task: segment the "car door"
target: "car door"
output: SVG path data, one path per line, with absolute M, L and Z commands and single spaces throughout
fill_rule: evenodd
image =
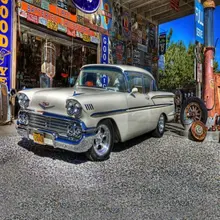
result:
M 148 121 L 150 117 L 148 114 L 148 107 L 152 105 L 152 100 L 148 99 L 143 86 L 143 73 L 131 72 L 126 72 L 126 73 L 128 81 L 128 84 L 130 92 L 127 96 L 128 110 L 128 124 L 129 130 L 128 128 L 129 136 L 132 138 L 145 133 L 148 131 Z M 132 88 L 137 88 L 137 92 L 132 93 Z
M 147 127 L 146 130 L 149 131 L 153 130 L 156 128 L 159 116 L 160 116 L 161 109 L 160 106 L 155 105 L 154 103 L 148 94 L 150 93 L 148 92 L 152 92 L 157 90 L 155 81 L 150 75 L 144 74 L 143 77 L 143 88 L 145 96 L 145 97 L 147 100 L 147 104 L 148 106 L 146 114 L 148 119 Z

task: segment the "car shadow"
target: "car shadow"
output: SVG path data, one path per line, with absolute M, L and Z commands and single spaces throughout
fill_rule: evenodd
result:
M 115 145 L 112 151 L 113 152 L 120 152 L 125 151 L 149 139 L 153 137 L 152 136 L 151 133 L 147 133 L 147 134 L 142 135 L 138 137 L 134 138 L 122 143 L 121 142 L 116 144 Z
M 80 153 L 76 153 L 69 151 L 52 147 L 53 146 L 44 146 L 36 144 L 25 139 L 22 139 L 22 140 L 18 142 L 18 145 L 26 150 L 33 152 L 36 155 L 42 157 L 46 157 L 50 158 L 54 160 L 60 160 L 64 161 L 68 163 L 77 164 L 75 165 L 85 163 L 89 161 L 85 155 L 86 154 Z M 125 142 L 121 143 L 121 142 L 114 145 L 112 152 L 116 153 L 125 151 L 135 146 L 152 137 L 150 133 L 148 133 Z
M 23 148 L 34 153 L 36 155 L 42 157 L 46 157 L 50 158 L 54 160 L 60 160 L 64 161 L 68 163 L 77 164 L 75 165 L 80 164 L 88 162 L 88 160 L 86 156 L 84 154 L 80 153 L 76 153 L 69 151 L 52 147 L 53 146 L 44 146 L 36 144 L 33 143 L 24 139 L 22 139 L 22 140 L 18 142 L 18 145 Z

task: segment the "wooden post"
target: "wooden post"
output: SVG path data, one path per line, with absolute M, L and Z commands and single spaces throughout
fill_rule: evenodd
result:
M 12 89 L 16 89 L 16 81 L 17 62 L 17 15 L 17 7 L 16 2 L 18 1 L 12 1 L 13 3 L 13 28 L 13 33 L 12 31 L 13 36 L 13 40 L 12 45 L 13 45 L 12 56 L 12 65 L 11 82 L 11 87 Z M 15 114 L 15 97 L 11 97 L 11 116 L 12 120 L 14 120 Z
M 12 46 L 13 44 L 12 59 L 12 67 L 11 84 L 11 88 L 16 88 L 16 76 L 17 60 L 17 16 L 16 3 L 17 2 L 13 1 L 13 30 L 12 35 L 13 33 L 13 41 Z

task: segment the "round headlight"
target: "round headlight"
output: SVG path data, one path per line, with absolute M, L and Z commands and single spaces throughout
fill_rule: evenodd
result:
M 27 113 L 25 112 L 20 112 L 18 116 L 18 123 L 22 125 L 28 125 L 29 121 L 29 118 Z
M 76 116 L 74 117 L 78 118 L 80 117 L 82 112 L 82 108 L 80 104 L 76 101 L 74 100 L 70 100 L 68 101 L 67 102 L 66 106 L 67 110 L 67 114 L 71 116 Z
M 19 93 L 18 96 L 18 102 L 21 108 L 25 109 L 26 108 L 29 106 L 29 98 L 27 97 L 28 96 L 23 93 Z

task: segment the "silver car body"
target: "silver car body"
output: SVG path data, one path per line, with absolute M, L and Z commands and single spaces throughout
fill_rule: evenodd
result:
M 76 86 L 73 88 L 40 88 L 23 90 L 18 93 L 24 93 L 30 101 L 28 108 L 20 111 L 28 113 L 28 125 L 23 125 L 18 122 L 17 127 L 18 133 L 27 138 L 33 140 L 33 132 L 42 133 L 44 136 L 44 144 L 51 145 L 55 147 L 61 148 L 76 152 L 86 152 L 92 146 L 96 133 L 97 124 L 102 120 L 107 119 L 111 120 L 118 134 L 118 141 L 123 142 L 151 131 L 155 129 L 161 114 L 165 114 L 167 122 L 173 120 L 174 116 L 174 93 L 158 91 L 151 91 L 147 93 L 131 93 L 131 91 L 122 92 L 118 92 L 107 90 L 100 88 L 93 88 L 81 86 Z M 123 75 L 127 71 L 133 71 L 137 73 L 149 76 L 154 80 L 153 76 L 147 71 L 136 67 L 120 65 L 109 65 L 96 64 L 83 66 L 82 70 L 86 67 L 97 67 L 108 68 L 113 67 L 119 69 Z M 67 114 L 66 105 L 67 100 L 75 100 L 82 105 L 82 113 L 81 118 L 77 119 Z M 67 128 L 70 123 L 76 123 L 81 127 L 83 134 L 81 140 L 69 140 L 67 137 Z

